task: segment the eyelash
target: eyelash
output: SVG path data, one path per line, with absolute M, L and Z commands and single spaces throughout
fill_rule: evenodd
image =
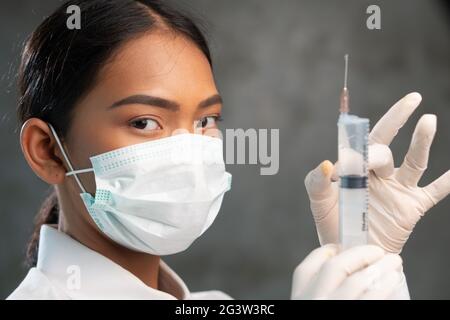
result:
M 221 115 L 209 115 L 211 116 L 206 116 L 202 118 L 197 122 L 200 123 L 201 123 L 203 119 L 212 118 L 213 118 L 216 124 L 223 121 L 223 119 Z M 206 127 L 205 129 L 207 129 Z
M 222 116 L 220 115 L 215 115 L 211 116 L 208 116 L 204 118 L 211 117 L 215 119 L 215 121 L 220 122 L 222 122 L 224 120 Z
M 142 121 L 151 121 L 155 122 L 158 127 L 158 129 L 153 129 L 148 131 L 154 131 L 162 128 L 158 121 L 150 117 L 141 117 L 143 118 L 138 118 L 134 119 L 129 122 L 130 126 L 131 126 L 136 129 L 146 131 L 143 129 L 138 128 L 135 124 Z
M 134 119 L 129 122 L 130 126 L 131 126 L 136 129 L 144 131 L 146 130 L 139 128 L 135 125 L 137 122 L 144 121 L 154 121 L 157 125 L 160 128 L 149 130 L 150 131 L 154 131 L 162 128 L 158 121 L 150 117 L 144 117 L 140 118 Z M 197 121 L 201 124 L 202 120 L 209 118 L 214 118 L 214 120 L 217 124 L 218 123 L 223 121 L 223 117 L 220 115 L 209 115 L 211 116 L 206 116 Z

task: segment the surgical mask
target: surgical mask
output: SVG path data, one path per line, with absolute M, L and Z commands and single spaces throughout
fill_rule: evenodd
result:
M 223 145 L 221 139 L 197 134 L 182 134 L 129 146 L 91 157 L 92 168 L 75 171 L 53 127 L 49 126 L 70 170 L 66 175 L 73 176 L 82 191 L 80 195 L 87 210 L 99 229 L 114 241 L 130 249 L 155 255 L 169 255 L 184 251 L 211 226 L 219 211 L 224 195 L 231 188 L 231 174 L 225 171 L 225 165 L 223 159 Z M 96 188 L 95 196 L 87 193 L 77 175 L 93 171 L 95 176 Z

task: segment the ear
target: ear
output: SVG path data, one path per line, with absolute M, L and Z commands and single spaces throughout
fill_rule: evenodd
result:
M 28 164 L 37 176 L 49 184 L 60 184 L 64 181 L 66 170 L 62 160 L 59 155 L 61 154 L 58 149 L 58 146 L 47 123 L 37 118 L 31 118 L 24 123 L 21 130 L 20 139 L 22 151 Z

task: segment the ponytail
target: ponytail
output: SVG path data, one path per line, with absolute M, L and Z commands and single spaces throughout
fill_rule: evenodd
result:
M 39 244 L 40 230 L 42 225 L 47 224 L 57 224 L 59 219 L 59 212 L 57 195 L 53 186 L 51 192 L 42 204 L 40 209 L 35 219 L 35 223 L 33 233 L 27 247 L 27 258 L 26 262 L 29 267 L 35 267 L 37 263 L 38 252 Z

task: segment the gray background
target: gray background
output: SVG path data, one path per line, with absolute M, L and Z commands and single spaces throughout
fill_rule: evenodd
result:
M 225 99 L 224 128 L 280 128 L 280 170 L 278 176 L 259 176 L 259 166 L 230 166 L 229 171 L 234 175 L 232 191 L 226 195 L 222 211 L 212 228 L 186 252 L 166 259 L 193 290 L 220 289 L 237 298 L 289 298 L 292 270 L 318 243 L 303 182 L 306 173 L 324 159 L 336 160 L 336 126 L 338 98 L 343 76 L 342 66 L 344 53 L 351 53 L 350 85 L 354 112 L 375 121 L 399 98 L 411 91 L 420 91 L 424 98 L 422 106 L 396 138 L 392 146 L 398 165 L 406 152 L 415 123 L 423 112 L 438 114 L 438 132 L 431 153 L 430 165 L 421 183 L 429 182 L 449 168 L 450 153 L 449 12 L 443 1 L 301 1 L 297 0 L 267 1 L 248 0 L 218 1 L 197 0 L 181 2 L 205 20 L 215 60 L 215 71 L 218 85 Z M 23 40 L 60 1 L 0 1 L 0 283 L 0 297 L 4 298 L 17 286 L 27 272 L 22 264 L 25 246 L 32 229 L 33 218 L 49 187 L 36 178 L 23 159 L 18 142 L 15 113 L 16 96 L 14 74 Z M 450 241 L 450 199 L 446 199 L 433 209 L 417 226 L 403 253 L 412 298 L 450 298 L 450 253 L 447 248 Z M 366 9 L 369 4 L 380 4 L 382 11 L 382 31 L 370 31 L 365 27 Z

